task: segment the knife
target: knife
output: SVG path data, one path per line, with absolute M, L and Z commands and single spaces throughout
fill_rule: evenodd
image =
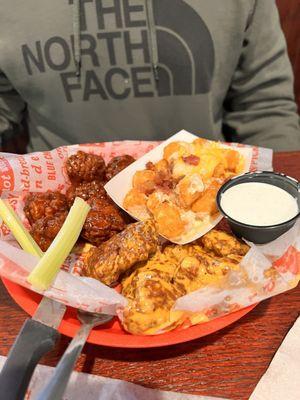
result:
M 4 395 L 3 399 L 8 400 L 23 400 L 31 378 L 35 368 L 42 356 L 54 348 L 56 343 L 59 339 L 60 335 L 57 329 L 61 322 L 67 307 L 63 304 L 45 297 L 43 297 L 32 318 L 28 318 L 24 323 L 9 353 L 6 361 L 0 374 L 0 389 L 1 393 L 0 398 Z

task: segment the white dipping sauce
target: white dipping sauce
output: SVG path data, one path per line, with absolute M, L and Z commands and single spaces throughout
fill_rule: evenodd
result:
M 221 197 L 221 206 L 227 215 L 237 221 L 251 225 L 260 226 L 265 226 L 279 224 L 289 220 L 297 215 L 299 211 L 297 199 L 284 190 L 271 184 L 256 182 L 248 182 L 235 185 L 224 192 Z

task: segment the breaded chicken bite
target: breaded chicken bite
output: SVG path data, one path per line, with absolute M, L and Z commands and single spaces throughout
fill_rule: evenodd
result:
M 107 182 L 120 172 L 135 161 L 135 160 L 132 156 L 128 155 L 123 155 L 112 158 L 107 165 L 106 170 L 105 177 Z
M 30 193 L 26 196 L 25 201 L 24 211 L 27 218 L 31 224 L 32 224 L 41 218 L 48 217 L 53 217 L 56 213 L 66 211 L 68 210 L 67 200 L 66 196 L 59 192 L 55 191 L 48 191 L 44 193 Z
M 148 221 L 135 223 L 127 226 L 127 228 L 120 233 L 114 236 L 109 240 L 98 247 L 91 249 L 86 256 L 83 274 L 90 277 L 97 279 L 109 286 L 113 286 L 117 283 L 119 276 L 131 268 L 137 263 L 148 259 L 150 255 L 156 251 L 158 246 L 158 236 L 154 222 L 151 220 L 146 220 Z
M 81 233 L 81 236 L 88 241 L 96 246 L 99 245 L 113 236 L 124 229 L 126 225 L 124 218 L 117 206 L 112 203 L 109 199 L 105 198 L 93 198 L 88 200 L 91 207 L 91 209 L 88 214 Z
M 57 213 L 53 216 L 46 216 L 39 219 L 33 223 L 31 228 L 30 233 L 41 249 L 41 250 L 45 252 L 51 244 L 55 238 L 62 226 L 69 212 L 66 211 L 64 212 Z
M 103 158 L 99 155 L 90 154 L 82 151 L 78 151 L 77 153 L 69 157 L 66 162 L 66 170 L 71 182 L 75 183 L 86 182 L 90 182 L 95 180 L 102 181 L 105 179 L 105 163 Z
M 95 197 L 98 198 L 106 198 L 108 197 L 103 185 L 100 181 L 93 181 L 89 182 L 84 182 L 80 183 L 77 185 L 73 185 L 67 190 L 66 195 L 67 200 L 70 207 L 72 205 L 76 197 L 80 197 L 86 201 L 90 199 Z

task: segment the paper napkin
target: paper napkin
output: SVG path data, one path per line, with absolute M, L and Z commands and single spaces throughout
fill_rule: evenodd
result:
M 190 395 L 172 392 L 161 391 L 149 389 L 127 382 L 119 380 L 106 378 L 90 374 L 73 372 L 65 394 L 63 400 L 113 400 L 141 400 L 145 399 L 150 400 L 225 400 L 220 398 L 200 396 Z M 27 394 L 24 400 L 34 400 L 52 374 L 54 369 L 50 367 L 38 365 L 34 374 Z M 7 357 L 0 356 L 0 371 Z
M 290 330 L 276 353 L 268 369 L 259 382 L 249 400 L 300 400 L 300 316 Z

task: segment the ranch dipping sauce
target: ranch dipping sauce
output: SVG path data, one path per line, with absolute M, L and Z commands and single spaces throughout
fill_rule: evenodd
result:
M 236 221 L 250 225 L 259 226 L 263 226 L 276 225 L 287 221 L 296 216 L 299 212 L 299 208 L 296 199 L 286 191 L 274 185 L 259 182 L 240 183 L 225 191 L 222 195 L 220 204 L 225 213 L 230 217 Z

